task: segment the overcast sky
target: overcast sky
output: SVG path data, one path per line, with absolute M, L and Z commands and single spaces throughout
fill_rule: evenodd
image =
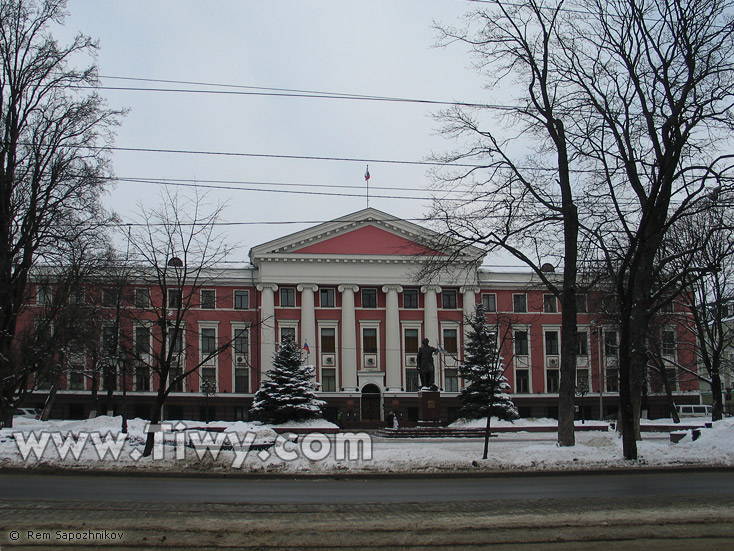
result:
M 252 1 L 127 0 L 123 1 L 69 0 L 66 28 L 54 33 L 62 39 L 79 30 L 100 40 L 98 61 L 103 86 L 252 92 L 246 89 L 123 80 L 109 77 L 123 77 L 449 101 L 489 101 L 465 47 L 437 48 L 433 20 L 450 25 L 473 7 L 466 0 L 346 0 Z M 438 126 L 431 115 L 440 108 L 433 105 L 330 99 L 121 90 L 103 90 L 110 106 L 130 109 L 119 131 L 115 146 L 126 148 L 370 159 L 370 206 L 400 217 L 416 219 L 429 213 L 428 192 L 378 188 L 428 188 L 427 166 L 375 162 L 379 160 L 422 161 L 433 151 L 451 149 L 451 144 L 437 134 Z M 165 179 L 211 185 L 209 181 L 234 182 L 229 186 L 266 189 L 271 191 L 217 191 L 212 197 L 226 203 L 226 222 L 255 222 L 326 221 L 367 207 L 366 198 L 323 195 L 318 193 L 365 194 L 365 162 L 291 159 L 133 151 L 114 151 L 114 171 L 119 178 Z M 231 260 L 244 260 L 250 248 L 309 225 L 255 224 L 227 228 L 229 240 L 240 247 Z M 105 202 L 129 222 L 140 199 L 151 205 L 159 202 L 160 185 L 120 181 Z M 423 197 L 416 199 L 380 198 L 385 195 Z

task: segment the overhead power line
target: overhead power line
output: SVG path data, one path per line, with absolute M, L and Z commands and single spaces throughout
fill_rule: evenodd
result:
M 231 95 L 275 97 L 297 97 L 317 99 L 358 100 L 363 101 L 405 103 L 466 107 L 475 108 L 489 108 L 501 110 L 517 109 L 514 105 L 490 104 L 474 102 L 438 100 L 423 98 L 411 98 L 348 93 L 288 88 L 282 88 L 179 80 L 172 80 L 106 75 L 101 75 L 100 78 L 104 79 L 167 84 L 177 84 L 191 86 L 203 86 L 221 88 L 225 90 L 188 88 L 159 88 L 124 86 L 76 86 L 80 89 L 89 89 L 119 91 L 130 91 L 176 93 Z
M 269 186 L 274 187 L 332 189 L 361 190 L 365 188 L 352 185 L 336 184 L 318 184 L 297 182 L 293 183 L 284 182 L 227 180 L 216 180 L 193 178 L 167 178 L 145 177 L 131 177 L 115 176 L 108 179 L 120 182 L 155 184 L 165 185 L 179 183 L 188 183 L 198 185 L 210 184 L 213 188 L 224 189 L 244 190 L 249 189 L 239 186 Z M 446 194 L 466 194 L 466 190 L 450 189 L 428 189 L 420 187 L 396 186 L 377 186 L 371 185 L 369 190 L 401 191 L 426 193 L 428 191 Z M 266 190 L 270 192 L 279 190 Z
M 154 153 L 219 156 L 243 157 L 256 158 L 269 158 L 293 160 L 307 160 L 353 162 L 365 163 L 411 165 L 455 167 L 480 168 L 487 166 L 482 164 L 450 163 L 435 161 L 420 161 L 389 159 L 363 158 L 353 157 L 312 156 L 300 155 L 270 154 L 242 152 L 232 152 L 197 150 L 142 148 L 107 146 L 92 146 L 85 144 L 79 148 L 99 150 Z

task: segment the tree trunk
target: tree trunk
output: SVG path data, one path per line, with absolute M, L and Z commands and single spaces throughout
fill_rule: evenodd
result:
M 91 401 L 90 418 L 96 417 L 98 410 L 99 406 L 98 401 L 98 380 L 96 368 L 92 375 L 91 392 Z M 93 362 L 95 361 L 93 357 Z
M 660 367 L 660 375 L 666 395 L 668 407 L 669 412 L 674 423 L 680 423 L 680 418 L 677 411 L 672 391 L 672 388 L 663 363 Z
M 723 398 L 721 388 L 721 378 L 718 370 L 712 373 L 711 380 L 712 402 L 712 421 L 718 421 L 723 419 Z
M 634 408 L 632 399 L 631 380 L 630 372 L 631 370 L 631 362 L 629 352 L 630 339 L 629 334 L 629 324 L 624 322 L 624 314 L 620 326 L 619 359 L 619 413 L 620 417 L 619 426 L 622 436 L 624 458 L 628 460 L 637 460 L 638 455 L 637 448 L 637 441 L 635 437 Z
M 575 410 L 574 403 L 576 380 L 576 336 L 577 332 L 576 323 L 576 294 L 573 286 L 564 286 L 562 308 L 561 347 L 561 363 L 559 393 L 558 442 L 559 446 L 571 446 L 575 445 L 574 421 L 575 417 Z
M 153 426 L 160 424 L 162 408 L 164 404 L 166 396 L 165 391 L 165 385 L 159 382 L 159 388 L 151 417 L 149 430 L 146 439 L 146 443 L 143 454 L 143 457 L 149 457 L 152 453 L 155 441 L 155 433 L 153 430 Z
M 0 419 L 0 427 L 5 428 L 13 428 L 13 411 L 8 409 L 1 412 L 2 416 Z
M 483 454 L 483 459 L 488 459 L 488 448 L 489 440 L 491 436 L 491 411 L 492 409 L 491 406 L 488 412 L 485 433 L 484 449 Z
M 54 404 L 58 389 L 58 381 L 55 381 L 51 387 L 51 388 L 43 409 L 40 420 L 44 421 L 48 421 L 50 417 L 50 414 Z

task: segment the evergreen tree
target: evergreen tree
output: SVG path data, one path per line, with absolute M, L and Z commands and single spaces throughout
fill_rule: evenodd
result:
M 458 394 L 463 404 L 459 415 L 469 419 L 487 417 L 484 454 L 486 460 L 489 437 L 491 432 L 490 418 L 494 416 L 502 420 L 512 420 L 518 417 L 518 412 L 510 396 L 505 392 L 510 386 L 504 374 L 503 361 L 499 354 L 495 332 L 491 331 L 486 319 L 483 308 L 479 304 L 474 318 L 469 321 L 470 328 L 465 348 L 465 363 L 460 368 L 461 374 L 470 383 Z
M 314 372 L 314 367 L 310 365 L 303 365 L 301 361 L 300 348 L 292 337 L 286 337 L 274 355 L 273 368 L 267 371 L 268 380 L 264 381 L 255 395 L 251 412 L 255 417 L 266 423 L 278 424 L 290 421 L 317 418 L 321 416 L 321 408 L 325 405 L 324 401 L 317 399 L 315 393 L 317 386 L 311 379 Z

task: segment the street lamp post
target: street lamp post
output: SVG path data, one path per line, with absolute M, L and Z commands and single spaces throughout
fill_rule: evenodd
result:
M 583 381 L 578 384 L 576 391 L 576 393 L 581 399 L 581 403 L 580 407 L 582 420 L 582 424 L 585 424 L 585 418 L 583 406 L 583 399 L 585 395 L 589 393 L 589 388 L 588 384 L 584 381 Z
M 127 371 L 127 356 L 124 352 L 120 352 L 118 358 L 122 373 L 122 392 L 123 398 L 122 421 L 122 425 L 121 429 L 123 433 L 128 433 L 128 419 L 127 396 L 127 379 L 126 375 Z
M 213 396 L 216 392 L 214 383 L 207 378 L 202 378 L 200 385 L 201 391 L 205 398 L 205 421 L 207 425 L 209 421 L 209 396 Z

